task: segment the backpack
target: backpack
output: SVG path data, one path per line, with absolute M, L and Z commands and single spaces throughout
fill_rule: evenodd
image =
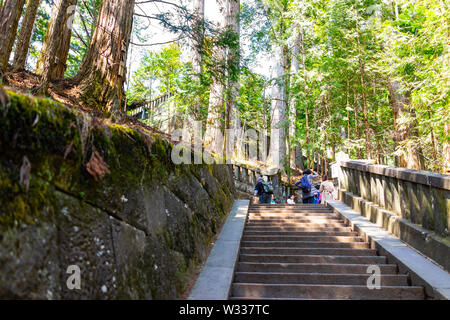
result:
M 311 192 L 311 187 L 312 187 L 310 183 L 307 174 L 300 179 L 301 186 L 299 187 L 302 189 L 303 193 L 307 193 Z
M 262 182 L 264 193 L 270 194 L 273 194 L 273 188 L 272 184 L 264 181 Z

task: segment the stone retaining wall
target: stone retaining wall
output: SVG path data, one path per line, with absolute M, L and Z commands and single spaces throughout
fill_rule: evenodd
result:
M 226 165 L 174 165 L 171 159 L 172 144 L 163 138 L 141 129 L 102 123 L 48 99 L 37 99 L 9 92 L 6 99 L 0 104 L 0 299 L 22 298 L 27 299 L 173 299 L 181 296 L 196 267 L 206 259 L 211 239 L 219 230 L 232 207 L 235 191 L 231 167 Z M 71 274 L 66 271 L 71 264 L 80 267 L 81 289 L 68 289 L 67 282 Z

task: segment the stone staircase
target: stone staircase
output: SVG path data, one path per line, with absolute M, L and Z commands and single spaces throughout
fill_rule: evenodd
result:
M 423 288 L 410 286 L 407 275 L 399 274 L 397 264 L 388 264 L 386 256 L 379 256 L 377 250 L 373 249 L 335 214 L 327 206 L 304 204 L 300 205 L 250 205 L 232 286 L 229 299 L 390 299 L 425 299 Z M 381 270 L 381 289 L 371 289 L 367 288 L 367 280 L 373 273 L 367 273 L 368 266 L 376 264 Z

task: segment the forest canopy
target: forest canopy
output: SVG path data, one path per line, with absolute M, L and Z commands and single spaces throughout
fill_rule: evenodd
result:
M 450 174 L 449 101 L 449 2 L 445 0 L 193 0 L 145 1 L 137 0 L 0 0 L 0 75 L 3 85 L 39 95 L 48 95 L 74 107 L 79 107 L 115 121 L 133 117 L 158 130 L 171 134 L 176 128 L 187 127 L 201 120 L 205 149 L 218 154 L 225 146 L 214 137 L 232 128 L 241 144 L 236 147 L 236 158 L 246 158 L 244 131 L 250 129 L 265 133 L 271 138 L 267 159 L 253 159 L 270 162 L 278 154 L 285 172 L 312 167 L 325 173 L 338 151 L 344 151 L 354 159 L 372 159 L 377 163 Z

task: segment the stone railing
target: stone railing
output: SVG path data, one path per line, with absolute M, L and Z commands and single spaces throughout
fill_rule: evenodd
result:
M 419 171 L 381 165 L 369 164 L 363 161 L 341 161 L 339 180 L 340 189 L 339 198 L 353 209 L 394 234 L 426 255 L 443 265 L 446 269 L 450 268 L 450 240 L 449 236 L 450 224 L 450 176 L 424 171 Z
M 450 228 L 450 176 L 423 171 L 418 171 L 380 165 L 374 165 L 353 161 L 341 162 L 342 174 L 341 187 L 360 197 L 371 202 L 412 222 L 434 231 L 443 236 L 448 236 Z
M 281 181 L 281 177 L 279 172 L 277 171 L 272 172 L 250 167 L 249 165 L 240 164 L 234 163 L 236 164 L 232 164 L 232 169 L 234 174 L 235 186 L 238 191 L 249 194 L 249 196 L 253 195 L 255 184 L 256 186 L 257 177 L 261 174 L 268 177 L 272 184 L 274 188 L 274 192 L 277 200 L 282 202 L 286 200 L 290 193 L 292 193 L 293 187 L 288 185 Z
M 152 100 L 145 101 L 144 105 L 140 106 L 135 109 L 133 109 L 130 113 L 131 116 L 137 116 L 140 118 L 144 118 L 146 114 L 142 114 L 147 110 L 152 110 L 157 107 L 161 104 L 167 101 L 170 97 L 174 95 L 173 93 L 167 93 L 165 94 L 160 96 Z

